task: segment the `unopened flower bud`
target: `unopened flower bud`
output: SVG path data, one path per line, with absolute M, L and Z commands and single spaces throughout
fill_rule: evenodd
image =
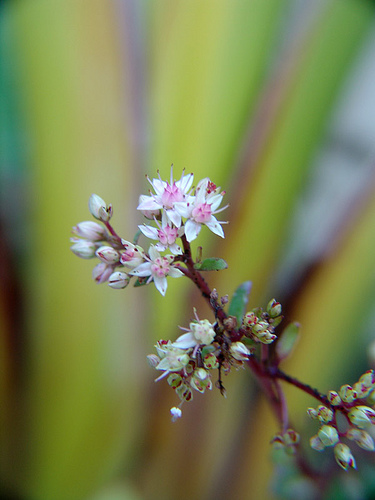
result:
M 237 360 L 240 361 L 244 361 L 248 360 L 248 359 L 251 354 L 249 349 L 241 342 L 233 342 L 230 348 L 230 352 L 233 357 Z
M 84 259 L 89 259 L 94 257 L 95 256 L 96 246 L 93 242 L 84 240 L 80 240 L 73 244 L 71 247 L 72 252 L 77 256 Z
M 325 445 L 323 446 L 332 446 L 336 444 L 339 440 L 339 438 L 337 430 L 332 426 L 327 425 L 323 425 L 319 430 L 318 432 L 318 436 L 323 444 Z
M 113 267 L 103 262 L 101 262 L 95 266 L 92 272 L 92 277 L 97 284 L 101 284 L 107 281 L 113 272 Z
M 370 424 L 375 424 L 375 411 L 367 406 L 357 406 L 349 410 L 348 417 L 353 424 L 362 429 L 366 428 Z
M 339 394 L 342 400 L 347 403 L 353 402 L 357 397 L 357 392 L 351 386 L 346 384 L 347 385 L 343 385 L 340 389 Z
M 101 247 L 97 249 L 96 254 L 99 259 L 103 262 L 109 264 L 114 264 L 118 262 L 119 262 L 120 256 L 118 252 L 112 247 L 108 246 L 101 246 Z
M 364 449 L 368 451 L 373 451 L 375 448 L 374 442 L 372 438 L 368 433 L 363 430 L 355 429 L 356 428 L 351 428 L 347 431 L 346 436 L 347 438 L 353 440 L 359 446 Z
M 320 439 L 318 435 L 316 435 L 311 438 L 310 439 L 310 447 L 317 451 L 321 451 L 324 450 L 325 446 Z
M 337 406 L 341 404 L 342 402 L 342 401 L 339 395 L 336 391 L 329 391 L 327 395 L 329 401 L 333 406 Z
M 300 436 L 295 430 L 291 429 L 287 429 L 287 430 L 283 435 L 284 441 L 287 446 L 294 446 L 299 443 L 300 439 Z
M 270 317 L 273 318 L 279 317 L 282 311 L 282 307 L 280 303 L 275 300 L 277 299 L 273 299 L 268 303 L 267 307 L 267 311 Z
M 156 368 L 160 361 L 160 359 L 157 355 L 153 354 L 149 354 L 151 355 L 147 355 L 147 359 L 148 363 L 152 368 Z
M 122 289 L 126 287 L 129 283 L 130 279 L 128 275 L 126 273 L 122 272 L 113 272 L 109 278 L 109 286 L 115 289 Z
M 320 405 L 317 409 L 317 418 L 322 422 L 328 423 L 329 422 L 333 419 L 333 411 L 326 407 L 327 406 Z
M 318 417 L 318 413 L 316 409 L 310 407 L 310 408 L 307 409 L 307 413 L 310 418 L 313 419 L 317 419 Z
M 108 237 L 108 233 L 106 229 L 98 223 L 91 221 L 85 221 L 80 223 L 73 227 L 72 232 L 81 238 L 86 239 L 90 241 L 100 241 L 104 240 Z
M 172 416 L 172 422 L 174 422 L 182 416 L 182 412 L 180 408 L 174 407 L 170 409 L 170 412 Z
M 192 387 L 198 391 L 202 393 L 207 389 L 212 389 L 212 384 L 209 373 L 205 369 L 201 368 L 199 368 L 194 371 L 190 382 Z
M 243 321 L 243 325 L 248 328 L 249 328 L 257 323 L 258 319 L 258 318 L 254 312 L 248 312 L 244 317 Z
M 260 333 L 266 330 L 270 326 L 268 322 L 264 321 L 258 321 L 252 328 L 253 332 L 256 333 Z
M 346 445 L 342 443 L 337 443 L 334 449 L 334 452 L 335 458 L 340 467 L 341 467 L 345 470 L 346 470 L 350 467 L 354 469 L 356 468 L 356 464 L 353 456 L 349 447 Z
M 89 210 L 92 215 L 97 219 L 105 222 L 109 221 L 112 216 L 112 205 L 107 206 L 103 199 L 95 194 L 91 194 L 89 201 Z

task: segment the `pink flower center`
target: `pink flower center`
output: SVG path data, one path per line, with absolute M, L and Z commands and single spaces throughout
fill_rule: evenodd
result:
M 167 259 L 163 257 L 158 257 L 160 258 L 155 259 L 151 266 L 151 270 L 152 274 L 158 277 L 165 277 L 169 272 L 169 267 L 170 269 L 169 263 Z
M 192 212 L 192 218 L 198 223 L 204 223 L 208 222 L 211 218 L 212 213 L 211 210 L 211 205 L 210 205 L 206 203 L 201 203 L 194 208 Z
M 174 244 L 178 235 L 178 230 L 177 228 L 173 228 L 168 225 L 166 227 L 160 230 L 158 230 L 158 237 L 161 244 L 166 246 Z
M 184 197 L 184 196 L 181 190 L 177 187 L 175 183 L 171 185 L 167 183 L 167 187 L 165 188 L 163 193 L 161 197 L 161 200 L 165 208 L 173 208 L 173 204 L 176 202 L 182 201 Z

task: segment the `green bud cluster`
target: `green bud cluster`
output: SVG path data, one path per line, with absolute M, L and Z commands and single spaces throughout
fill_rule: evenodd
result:
M 253 340 L 264 344 L 271 344 L 277 337 L 274 332 L 276 326 L 281 322 L 282 318 L 281 314 L 282 310 L 281 304 L 274 299 L 272 299 L 268 304 L 265 313 L 262 308 L 257 308 L 245 314 L 242 326 L 246 331 L 248 336 Z
M 353 386 L 346 384 L 342 386 L 338 392 L 332 390 L 328 392 L 327 398 L 331 408 L 321 405 L 317 408 L 308 408 L 307 412 L 310 418 L 320 421 L 323 425 L 319 430 L 317 434 L 310 439 L 310 444 L 312 448 L 318 451 L 322 451 L 325 447 L 334 446 L 334 454 L 337 462 L 345 471 L 349 468 L 356 468 L 355 460 L 348 445 L 341 442 L 341 437 L 355 442 L 360 447 L 368 451 L 374 451 L 375 447 L 374 442 L 369 433 L 364 430 L 370 426 L 375 424 L 375 410 L 369 406 L 363 403 L 373 404 L 375 401 L 375 375 L 373 370 L 369 370 L 363 374 Z M 338 432 L 336 421 L 336 412 L 344 413 L 349 423 L 348 428 L 343 432 Z

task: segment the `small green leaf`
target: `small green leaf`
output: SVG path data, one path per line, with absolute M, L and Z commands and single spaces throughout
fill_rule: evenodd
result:
M 220 258 L 208 258 L 206 259 L 205 259 L 201 262 L 199 262 L 194 265 L 195 269 L 202 271 L 217 271 L 222 270 L 227 268 L 228 266 L 225 260 Z
M 143 286 L 147 284 L 148 277 L 143 278 L 143 277 L 141 278 L 137 278 L 137 279 L 134 284 L 133 286 L 135 287 L 139 287 Z
M 251 289 L 252 285 L 252 281 L 246 281 L 239 286 L 235 291 L 232 298 L 231 302 L 229 306 L 228 315 L 236 317 L 239 325 L 242 323 L 242 319 L 246 311 L 246 307 Z
M 276 346 L 276 353 L 278 357 L 279 361 L 281 361 L 289 356 L 292 351 L 299 334 L 300 324 L 296 322 L 292 322 L 283 331 L 278 340 Z

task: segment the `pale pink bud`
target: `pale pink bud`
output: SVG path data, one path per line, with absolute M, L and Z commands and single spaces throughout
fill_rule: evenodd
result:
M 362 429 L 367 427 L 370 424 L 375 424 L 375 411 L 369 407 L 365 406 L 357 406 L 352 408 L 348 414 L 348 417 L 353 424 Z
M 109 264 L 114 264 L 118 262 L 119 262 L 120 256 L 118 252 L 112 247 L 108 246 L 101 246 L 101 247 L 97 249 L 96 254 L 99 259 L 103 262 Z
M 270 317 L 273 318 L 279 317 L 282 311 L 282 307 L 280 303 L 275 300 L 277 299 L 273 299 L 268 303 L 267 307 L 267 311 Z
M 240 361 L 244 361 L 248 360 L 250 355 L 251 355 L 250 350 L 241 342 L 234 342 L 231 344 L 230 351 L 231 355 L 237 360 Z
M 347 438 L 353 440 L 359 446 L 364 449 L 368 451 L 373 451 L 375 448 L 374 442 L 372 438 L 368 433 L 363 430 L 355 429 L 356 428 L 351 428 L 347 431 L 346 436 Z
M 342 401 L 339 395 L 336 391 L 329 391 L 327 395 L 329 401 L 333 406 L 337 406 L 341 404 L 342 402 Z
M 340 389 L 339 394 L 342 400 L 347 403 L 353 402 L 357 397 L 357 392 L 350 385 L 346 384 L 347 385 L 343 385 Z
M 109 286 L 110 286 L 115 289 L 122 289 L 126 287 L 129 283 L 130 279 L 128 275 L 126 273 L 120 272 L 113 272 L 109 278 Z
M 96 283 L 99 284 L 106 282 L 109 278 L 110 276 L 113 272 L 113 267 L 108 265 L 103 262 L 101 262 L 95 266 L 92 272 L 92 276 Z
M 107 206 L 103 199 L 95 194 L 91 194 L 89 201 L 89 210 L 92 215 L 97 219 L 105 222 L 109 221 L 112 216 L 113 211 L 112 210 L 112 205 Z
M 338 432 L 337 431 L 334 427 L 328 425 L 324 425 L 319 429 L 318 434 L 318 436 L 321 441 L 324 445 L 325 446 L 332 446 L 336 444 L 339 440 Z
M 72 252 L 76 255 L 81 258 L 88 259 L 92 258 L 95 256 L 96 246 L 93 242 L 84 240 L 80 240 L 73 244 L 71 247 Z
M 310 447 L 317 451 L 321 451 L 324 450 L 325 446 L 320 439 L 318 435 L 316 435 L 311 438 L 310 439 Z
M 349 447 L 346 445 L 342 443 L 337 443 L 334 449 L 334 452 L 335 458 L 340 467 L 341 467 L 345 470 L 346 470 L 350 467 L 354 469 L 356 469 L 356 464 L 353 456 Z
M 99 224 L 95 222 L 91 221 L 84 221 L 74 226 L 72 232 L 78 236 L 85 239 L 92 241 L 101 241 L 107 239 L 108 234 L 105 228 Z

